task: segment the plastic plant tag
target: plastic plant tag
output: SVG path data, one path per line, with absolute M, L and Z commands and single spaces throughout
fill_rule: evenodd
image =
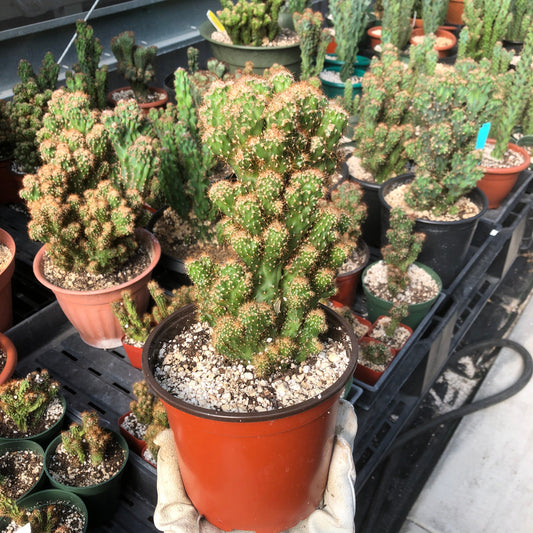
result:
M 475 148 L 480 150 L 484 149 L 490 130 L 491 124 L 492 123 L 488 122 L 482 125 L 478 133 Z
M 16 533 L 31 533 L 31 525 L 28 523 L 23 526 L 16 529 L 15 532 Z
M 208 10 L 207 13 L 207 17 L 209 20 L 217 30 L 222 32 L 226 32 L 225 28 L 216 15 L 210 10 Z

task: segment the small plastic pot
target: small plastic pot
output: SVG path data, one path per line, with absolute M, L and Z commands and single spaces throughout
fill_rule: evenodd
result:
M 389 347 L 390 353 L 390 359 L 384 368 L 380 371 L 374 370 L 367 366 L 365 364 L 361 356 L 354 373 L 354 378 L 362 382 L 372 386 L 376 384 L 392 361 L 395 356 L 394 350 Z M 359 341 L 360 353 L 365 345 L 368 344 L 385 344 L 369 337 L 364 337 Z
M 320 78 L 323 92 L 328 98 L 333 99 L 338 96 L 342 97 L 344 96 L 345 84 L 344 82 L 334 82 Z M 353 96 L 362 93 L 362 82 L 352 83 L 353 89 Z M 364 75 L 365 71 L 359 68 L 355 68 L 353 74 L 355 76 L 361 77 Z M 337 66 L 334 66 L 323 69 L 326 71 L 340 72 L 341 68 Z
M 448 45 L 442 46 L 435 45 L 434 49 L 437 51 L 439 58 L 447 57 L 451 52 L 451 51 L 456 44 L 457 43 L 457 39 L 454 34 L 446 30 L 439 28 L 435 33 L 437 38 L 447 38 L 450 42 Z M 415 46 L 418 44 L 416 38 L 424 35 L 424 30 L 420 28 L 413 29 L 411 34 L 410 41 L 411 45 Z
M 141 369 L 142 346 L 140 347 L 130 344 L 125 341 L 126 336 L 124 335 L 121 339 L 122 345 L 131 364 L 134 368 Z
M 138 104 L 139 108 L 146 114 L 153 108 L 157 108 L 166 106 L 168 99 L 168 95 L 166 90 L 161 88 L 154 87 L 150 87 L 149 90 L 151 93 L 155 93 L 165 96 L 152 102 L 140 103 L 139 101 Z M 114 99 L 113 94 L 130 89 L 132 87 L 126 86 L 111 91 L 106 95 L 107 102 L 110 107 L 115 107 L 118 101 Z
M 146 444 L 144 440 L 138 438 L 123 427 L 123 423 L 127 416 L 131 414 L 131 410 L 119 417 L 118 421 L 118 425 L 120 434 L 124 437 L 131 451 L 141 456 L 142 450 Z
M 0 373 L 0 384 L 4 383 L 11 378 L 15 370 L 17 364 L 18 358 L 17 351 L 15 346 L 11 340 L 7 336 L 0 332 L 0 348 L 5 352 L 7 357 L 6 362 L 3 368 Z
M 379 324 L 381 320 L 390 318 L 385 315 L 381 315 L 375 320 L 370 329 L 366 335 L 367 337 L 383 342 L 385 342 L 380 339 L 376 338 L 373 336 L 374 329 L 375 330 Z M 397 326 L 406 330 L 409 334 L 405 341 L 401 346 L 397 347 L 390 347 L 395 355 L 401 350 L 412 334 L 413 332 L 412 328 L 405 324 L 401 323 Z
M 362 249 L 365 256 L 364 262 L 357 268 L 349 272 L 338 275 L 335 279 L 335 282 L 337 290 L 335 294 L 331 299 L 348 307 L 352 307 L 355 301 L 356 293 L 361 277 L 361 273 L 369 261 L 370 255 L 368 247 L 364 241 L 360 240 L 358 244 Z

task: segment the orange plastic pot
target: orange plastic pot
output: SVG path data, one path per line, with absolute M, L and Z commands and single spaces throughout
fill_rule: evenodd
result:
M 142 103 L 138 102 L 139 108 L 143 110 L 143 113 L 148 114 L 151 108 L 165 107 L 168 101 L 168 93 L 163 88 L 149 87 L 150 92 L 159 94 L 164 95 L 164 98 L 151 102 Z M 114 98 L 112 94 L 130 89 L 132 87 L 126 86 L 127 87 L 122 87 L 109 92 L 106 98 L 108 103 L 111 107 L 115 107 L 117 102 Z
M 371 49 L 374 50 L 377 46 L 381 44 L 381 35 L 382 27 L 380 26 L 374 26 L 376 27 L 372 27 L 367 30 L 367 35 L 369 36 Z
M 350 363 L 339 380 L 323 392 L 321 396 L 291 407 L 260 413 L 226 413 L 197 407 L 178 399 L 162 388 L 154 376 L 154 364 L 162 343 L 178 334 L 190 323 L 196 321 L 194 305 L 189 305 L 177 311 L 154 328 L 145 344 L 143 355 L 143 372 L 149 385 L 165 406 L 178 453 L 178 462 L 186 491 L 194 506 L 209 522 L 225 531 L 239 529 L 267 533 L 279 532 L 292 527 L 315 510 L 321 500 L 327 479 L 333 444 L 339 401 L 345 385 L 353 374 L 357 358 L 357 342 L 348 324 L 332 310 L 322 307 L 327 317 L 331 336 L 337 337 L 347 335 L 350 340 Z
M 524 158 L 524 162 L 519 166 L 508 168 L 483 168 L 484 172 L 483 178 L 477 183 L 477 187 L 483 191 L 487 197 L 489 204 L 489 209 L 493 209 L 499 207 L 502 202 L 505 198 L 512 190 L 518 178 L 519 174 L 529 166 L 531 161 L 530 156 L 526 149 L 509 142 L 508 149 L 520 153 Z M 487 142 L 494 144 L 494 139 Z
M 457 39 L 454 34 L 446 30 L 440 28 L 435 31 L 436 37 L 445 38 L 449 40 L 449 44 L 442 46 L 435 45 L 434 49 L 437 51 L 439 59 L 440 58 L 448 56 L 450 52 L 457 42 Z M 411 45 L 417 45 L 416 38 L 424 35 L 424 30 L 421 28 L 416 28 L 412 30 L 410 40 Z
M 134 368 L 141 369 L 142 348 L 134 345 L 128 344 L 125 340 L 125 335 L 121 339 L 122 345 L 131 364 Z
M 459 25 L 463 24 L 462 17 L 464 10 L 464 0 L 449 0 L 448 8 L 446 16 L 446 21 L 451 24 Z
M 54 293 L 60 306 L 67 318 L 78 332 L 83 341 L 93 347 L 106 349 L 121 346 L 122 330 L 112 310 L 110 303 L 120 299 L 122 291 L 126 290 L 130 291 L 140 313 L 142 313 L 147 309 L 149 300 L 149 293 L 147 285 L 151 278 L 152 272 L 160 258 L 161 250 L 158 240 L 149 232 L 143 229 L 137 229 L 136 232 L 138 241 L 143 243 L 151 252 L 151 262 L 145 271 L 133 279 L 119 285 L 105 289 L 92 291 L 79 291 L 60 288 L 49 282 L 42 274 L 43 258 L 46 246 L 42 247 L 36 254 L 33 265 L 33 270 L 37 279 Z
M 11 281 L 15 267 L 15 260 L 16 246 L 14 240 L 8 232 L 0 228 L 0 242 L 10 250 L 12 256 L 11 259 L 7 265 L 0 273 L 0 332 L 5 331 L 13 324 L 12 299 L 12 292 Z
M 361 277 L 362 271 L 366 266 L 370 257 L 369 249 L 367 245 L 364 241 L 360 240 L 358 244 L 364 251 L 365 259 L 363 263 L 357 268 L 349 272 L 339 275 L 335 278 L 336 290 L 337 288 L 335 295 L 331 297 L 331 300 L 338 302 L 348 307 L 352 307 L 355 301 L 356 293 Z
M 391 363 L 397 352 L 390 348 L 391 357 L 389 362 L 383 370 L 379 371 L 372 369 L 369 367 L 365 366 L 364 362 L 359 362 L 354 373 L 354 378 L 368 385 L 372 386 L 376 384 Z M 369 337 L 365 337 L 358 341 L 360 345 L 371 344 L 384 344 L 380 341 Z
M 142 439 L 138 438 L 127 430 L 123 425 L 124 421 L 127 416 L 131 414 L 130 410 L 119 417 L 118 422 L 119 431 L 126 441 L 130 450 L 137 454 L 137 455 L 141 455 L 143 449 L 146 445 L 146 442 Z
M 0 385 L 4 383 L 11 378 L 15 370 L 17 363 L 18 359 L 16 347 L 13 343 L 7 336 L 0 332 L 0 347 L 6 354 L 6 362 L 3 368 L 0 373 Z

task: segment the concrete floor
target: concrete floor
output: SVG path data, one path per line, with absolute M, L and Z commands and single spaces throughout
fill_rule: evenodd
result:
M 508 400 L 468 416 L 462 420 L 432 473 L 409 513 L 400 533 L 532 533 L 533 527 L 533 379 L 525 388 Z M 522 363 L 519 356 L 507 348 L 503 348 L 476 395 L 476 399 L 498 392 L 517 379 L 522 369 Z M 533 299 L 530 294 L 516 323 L 507 337 L 523 345 L 533 355 Z

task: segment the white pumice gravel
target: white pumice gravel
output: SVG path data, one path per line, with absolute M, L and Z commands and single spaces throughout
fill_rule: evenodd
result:
M 193 405 L 218 411 L 243 413 L 269 411 L 291 406 L 312 398 L 318 397 L 342 375 L 348 365 L 349 357 L 342 342 L 330 340 L 324 343 L 322 351 L 315 356 L 299 364 L 292 364 L 288 370 L 264 379 L 257 377 L 254 366 L 229 361 L 215 351 L 210 342 L 211 328 L 205 323 L 196 322 L 176 338 L 161 345 L 154 370 L 154 376 L 164 389 L 178 398 Z

